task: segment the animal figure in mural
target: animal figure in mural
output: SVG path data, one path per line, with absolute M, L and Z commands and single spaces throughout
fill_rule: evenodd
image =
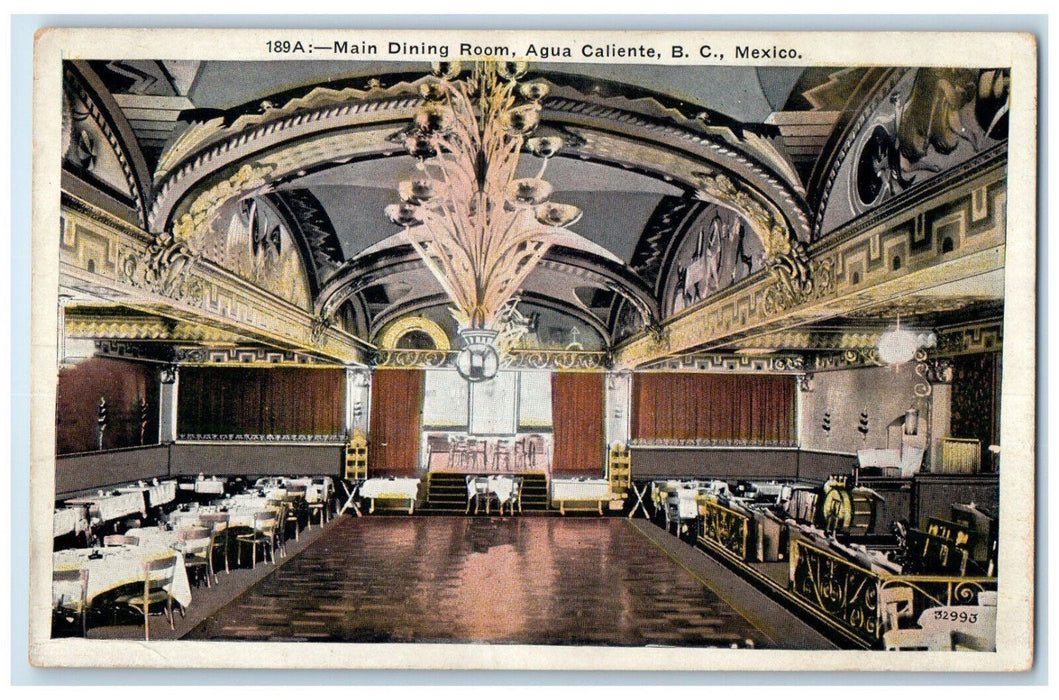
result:
M 733 216 L 727 219 L 716 212 L 708 224 L 704 224 L 697 232 L 695 247 L 686 265 L 677 263 L 677 292 L 674 296 L 674 312 L 689 306 L 747 276 L 754 268 L 754 255 L 747 249 L 746 228 L 741 220 Z

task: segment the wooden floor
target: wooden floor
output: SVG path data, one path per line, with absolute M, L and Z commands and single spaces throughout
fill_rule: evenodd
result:
M 775 647 L 767 625 L 754 626 L 693 572 L 623 518 L 373 517 L 359 519 L 346 516 L 337 521 L 306 549 L 199 624 L 183 639 L 390 642 L 489 642 L 494 643 Z

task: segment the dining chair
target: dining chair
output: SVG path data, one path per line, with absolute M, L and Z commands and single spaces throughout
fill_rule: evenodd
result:
M 108 535 L 104 537 L 103 544 L 105 546 L 139 546 L 139 538 L 134 536 L 122 535 Z
M 287 495 L 284 499 L 288 505 L 287 513 L 284 522 L 284 529 L 293 522 L 296 541 L 300 539 L 301 516 L 302 512 L 307 512 L 306 491 L 303 486 L 302 488 L 288 489 Z
M 224 559 L 224 563 L 226 574 L 230 574 L 229 561 L 229 528 L 230 518 L 229 513 L 204 513 L 199 515 L 199 523 L 210 528 L 214 541 L 214 552 L 218 548 L 222 548 Z
M 207 527 L 192 527 L 177 531 L 178 550 L 183 554 L 185 567 L 189 574 L 200 569 L 204 569 L 207 588 L 211 587 L 211 577 L 216 580 L 216 574 L 213 568 L 213 559 L 214 535 L 211 529 Z
M 58 570 L 53 572 L 53 597 L 55 601 L 55 611 L 61 615 L 72 615 L 81 619 L 82 637 L 87 637 L 87 613 L 88 605 L 87 596 L 89 572 L 86 568 Z M 77 584 L 77 595 L 67 595 L 73 591 L 73 584 Z
M 278 516 L 277 510 L 267 510 L 256 513 L 254 517 L 254 529 L 249 533 L 237 535 L 236 539 L 239 544 L 239 549 L 236 562 L 240 564 L 243 545 L 250 545 L 252 556 L 252 568 L 256 568 L 256 554 L 258 546 L 262 547 L 263 559 L 267 562 L 265 549 L 271 557 L 272 564 L 276 563 L 275 556 Z
M 509 497 L 505 502 L 510 509 L 510 513 L 513 517 L 516 504 L 517 504 L 519 513 L 522 513 L 521 496 L 523 480 L 522 477 L 513 477 L 513 485 Z M 501 516 L 503 513 L 503 502 L 501 505 Z
M 325 524 L 328 514 L 331 495 L 326 481 L 322 481 L 314 485 L 320 490 L 320 495 L 319 499 L 308 503 L 308 507 L 309 515 L 307 523 L 307 527 L 311 526 L 312 518 L 314 513 L 319 514 L 319 521 L 321 528 Z
M 266 507 L 275 512 L 277 525 L 274 532 L 273 545 L 283 558 L 286 556 L 286 543 L 287 539 L 286 522 L 291 506 L 290 502 L 284 498 L 272 498 L 266 501 Z
M 173 614 L 173 603 L 172 590 L 175 573 L 177 557 L 174 553 L 168 555 L 143 561 L 141 567 L 144 585 L 143 594 L 133 596 L 128 599 L 127 604 L 144 615 L 144 621 L 145 641 L 149 641 L 149 619 L 151 605 L 158 603 L 165 603 L 164 611 L 170 624 L 171 629 L 175 629 Z

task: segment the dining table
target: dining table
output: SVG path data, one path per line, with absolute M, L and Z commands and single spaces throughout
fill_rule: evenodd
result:
M 603 515 L 603 503 L 616 497 L 611 492 L 609 480 L 601 478 L 581 477 L 565 477 L 551 479 L 551 499 L 553 506 L 558 505 L 561 514 L 565 516 L 567 508 L 587 506 Z
M 490 512 L 491 496 L 495 496 L 501 507 L 501 512 L 504 505 L 510 501 L 516 487 L 515 477 L 511 475 L 502 474 L 498 475 L 484 475 L 470 476 L 466 477 L 467 487 L 467 510 L 469 511 L 471 500 L 475 500 L 475 512 L 478 512 L 478 496 L 486 495 L 486 514 Z
M 126 545 L 59 550 L 53 553 L 53 570 L 88 569 L 88 580 L 87 597 L 89 603 L 99 595 L 126 585 L 144 581 L 142 562 L 175 553 L 176 561 L 173 582 L 166 588 L 180 605 L 186 608 L 191 604 L 191 589 L 182 554 L 171 547 L 166 540 L 146 538 L 138 545 Z M 80 594 L 79 583 L 54 583 L 53 590 L 53 603 L 57 605 L 71 596 Z
M 99 491 L 99 494 L 68 499 L 64 502 L 66 506 L 87 506 L 90 520 L 98 520 L 104 522 L 112 521 L 128 515 L 139 514 L 146 518 L 147 510 L 145 497 L 142 490 L 123 493 L 117 490 Z
M 334 491 L 334 482 L 330 476 L 324 477 L 265 477 L 257 480 L 254 485 L 256 489 L 263 490 L 271 497 L 283 498 L 288 491 L 305 489 L 305 500 L 309 503 L 320 502 L 329 496 Z
M 408 502 L 408 513 L 413 514 L 421 480 L 417 478 L 399 477 L 377 477 L 367 479 L 360 486 L 359 493 L 360 497 L 370 499 L 369 513 L 374 513 L 376 500 L 399 500 Z
M 119 493 L 142 493 L 148 506 L 154 508 L 170 503 L 176 499 L 177 489 L 177 484 L 175 480 L 150 483 L 142 482 L 116 488 Z
M 254 528 L 255 514 L 274 508 L 270 504 L 271 498 L 267 495 L 252 491 L 216 501 L 208 505 L 188 504 L 173 512 L 168 515 L 168 523 L 174 530 L 194 526 L 200 522 L 199 516 L 203 514 L 227 513 L 229 517 L 229 527 L 237 527 Z
M 88 530 L 89 524 L 85 505 L 72 506 L 56 509 L 53 515 L 53 537 L 59 537 L 71 533 L 80 534 Z
M 179 490 L 193 491 L 197 493 L 217 495 L 221 495 L 225 493 L 227 483 L 227 479 L 214 477 L 206 478 L 201 476 L 193 482 L 187 482 L 179 484 Z

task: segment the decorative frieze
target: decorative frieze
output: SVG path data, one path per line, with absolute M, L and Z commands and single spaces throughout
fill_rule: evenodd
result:
M 801 355 L 763 355 L 759 356 L 742 354 L 706 353 L 704 354 L 683 355 L 664 359 L 645 365 L 642 369 L 658 370 L 753 373 L 757 372 L 774 374 L 779 373 L 797 374 L 804 371 L 806 365 Z
M 938 347 L 932 352 L 932 356 L 953 356 L 967 354 L 987 352 L 997 352 L 1002 349 L 1003 331 L 1002 321 L 997 320 L 986 323 L 957 328 L 944 329 L 938 333 Z
M 1003 150 L 993 151 L 993 159 L 982 162 L 977 176 L 966 175 L 963 182 L 938 191 L 931 188 L 932 199 L 924 201 L 917 187 L 890 201 L 905 207 L 890 210 L 891 216 L 866 229 L 858 220 L 810 247 L 810 286 L 792 288 L 781 278 L 762 272 L 661 323 L 669 338 L 669 348 L 660 348 L 647 333 L 641 333 L 622 344 L 615 353 L 616 366 L 630 368 L 641 366 L 668 353 L 719 344 L 752 332 L 777 332 L 817 320 L 880 308 L 890 301 L 947 283 L 1003 269 L 1006 228 L 1006 186 Z M 815 369 L 828 369 L 828 360 Z
M 342 366 L 335 362 L 297 351 L 284 351 L 271 348 L 257 347 L 197 348 L 176 348 L 175 358 L 181 365 L 214 365 L 221 364 L 245 366 L 303 366 L 310 365 L 324 367 Z
M 344 443 L 346 439 L 345 435 L 335 434 L 292 435 L 224 434 L 209 434 L 183 433 L 178 435 L 178 440 L 183 441 L 239 442 L 276 443 Z
M 653 438 L 649 439 L 634 439 L 629 442 L 631 447 L 757 447 L 797 447 L 797 440 L 775 440 L 723 439 L 701 438 Z

